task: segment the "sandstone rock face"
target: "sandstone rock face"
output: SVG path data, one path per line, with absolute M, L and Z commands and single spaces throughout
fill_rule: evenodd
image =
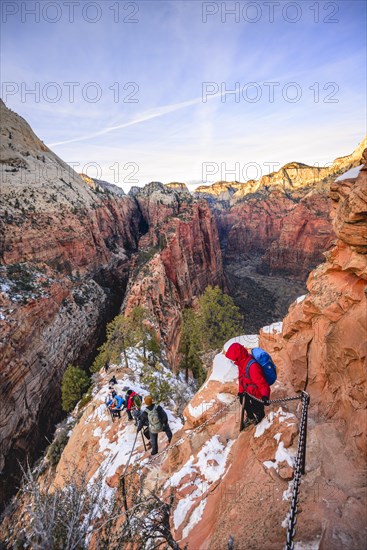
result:
M 165 185 L 167 187 L 176 191 L 188 194 L 190 193 L 188 188 L 185 183 L 175 182 L 171 182 Z
M 168 357 L 172 365 L 176 366 L 178 358 L 177 350 L 179 342 L 181 312 L 183 307 L 192 305 L 196 298 L 201 295 L 208 285 L 224 287 L 224 282 L 220 247 L 218 235 L 214 219 L 206 202 L 184 196 L 160 184 L 155 183 L 146 187 L 135 196 L 136 200 L 150 230 L 140 241 L 140 253 L 135 260 L 131 270 L 139 270 L 137 276 L 132 278 L 126 296 L 124 306 L 127 313 L 138 305 L 142 305 L 151 313 L 151 317 L 155 322 L 156 329 L 167 349 Z
M 309 293 L 292 306 L 284 321 L 282 334 L 261 334 L 260 344 L 273 354 L 281 369 L 280 374 L 289 389 L 306 389 L 311 396 L 308 474 L 305 479 L 304 489 L 309 496 L 317 490 L 320 497 L 329 502 L 334 501 L 333 508 L 338 510 L 338 517 L 333 517 L 333 512 L 324 513 L 326 527 L 321 548 L 361 548 L 366 535 L 363 515 L 366 504 L 365 483 L 362 473 L 367 448 L 365 440 L 367 383 L 366 377 L 367 333 L 367 302 L 366 298 L 367 278 L 367 172 L 364 167 L 356 180 L 342 180 L 331 185 L 334 230 L 338 238 L 335 245 L 326 256 L 326 262 L 311 273 L 307 284 Z M 299 531 L 301 538 L 305 528 L 300 524 Z
M 258 180 L 250 180 L 244 183 L 236 181 L 230 182 L 221 181 L 210 185 L 203 185 L 198 187 L 195 192 L 200 196 L 209 200 L 218 207 L 224 207 L 235 204 L 240 201 L 247 195 L 258 192 L 262 192 L 267 189 L 275 189 L 292 192 L 302 189 L 329 182 L 334 179 L 338 175 L 345 172 L 351 168 L 359 165 L 364 150 L 367 144 L 367 135 L 354 151 L 349 155 L 335 159 L 331 166 L 327 167 L 310 166 L 299 162 L 291 162 L 286 164 L 279 170 L 263 176 Z
M 225 248 L 225 262 L 231 262 L 241 259 L 248 259 L 255 255 L 261 255 L 261 272 L 273 274 L 284 274 L 304 279 L 312 268 L 321 260 L 323 251 L 327 249 L 333 239 L 333 234 L 329 217 L 329 201 L 325 195 L 312 195 L 297 202 L 281 194 L 273 194 L 262 200 L 250 199 L 235 206 L 229 210 L 218 214 L 218 227 L 222 242 L 226 243 Z
M 1 206 L 0 273 L 2 294 L 0 299 L 1 357 L 1 391 L 0 434 L 2 442 L 0 458 L 1 482 L 1 501 L 6 496 L 12 473 L 18 469 L 17 459 L 23 459 L 28 454 L 33 458 L 39 445 L 60 415 L 60 380 L 68 362 L 76 363 L 89 360 L 107 317 L 117 310 L 127 283 L 129 254 L 137 248 L 140 218 L 138 208 L 133 198 L 95 192 L 68 166 L 42 143 L 23 119 L 9 110 L 1 103 Z

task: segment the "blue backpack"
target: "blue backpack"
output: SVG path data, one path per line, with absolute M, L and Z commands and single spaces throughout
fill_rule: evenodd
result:
M 246 369 L 246 377 L 249 378 L 249 369 L 252 364 L 256 362 L 261 366 L 263 374 L 268 384 L 271 385 L 277 380 L 276 366 L 273 361 L 270 355 L 266 351 L 261 348 L 253 348 L 251 353 L 253 358 L 249 362 Z

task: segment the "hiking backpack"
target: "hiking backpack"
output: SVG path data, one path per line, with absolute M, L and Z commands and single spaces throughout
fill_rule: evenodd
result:
M 264 376 L 268 384 L 271 385 L 277 380 L 276 366 L 273 361 L 270 355 L 266 351 L 261 348 L 253 348 L 251 354 L 253 359 L 250 360 L 247 366 L 246 371 L 246 377 L 250 379 L 249 373 L 249 369 L 251 365 L 255 362 L 259 364 L 262 370 Z
M 154 434 L 163 431 L 163 427 L 159 417 L 157 409 L 157 405 L 154 405 L 153 409 L 152 410 L 146 409 L 146 412 L 148 416 L 149 427 L 149 431 Z

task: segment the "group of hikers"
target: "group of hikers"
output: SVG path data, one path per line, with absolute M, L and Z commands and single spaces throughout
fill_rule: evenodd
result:
M 258 424 L 265 416 L 264 406 L 269 404 L 270 387 L 276 379 L 276 368 L 269 354 L 260 348 L 254 348 L 250 351 L 240 343 L 235 342 L 222 352 L 238 369 L 238 396 L 242 406 L 241 431 L 249 426 Z M 128 388 L 124 388 L 125 397 L 118 395 L 115 389 L 118 380 L 113 376 L 109 382 L 110 392 L 106 404 L 110 411 L 112 417 L 121 418 L 121 412 L 126 410 L 129 421 L 134 421 L 138 432 L 143 431 L 144 437 L 149 440 L 148 445 L 151 449 L 151 455 L 158 454 L 158 436 L 159 432 L 165 432 L 170 444 L 172 437 L 172 432 L 169 425 L 166 411 L 161 406 L 156 404 L 151 396 L 142 397 L 136 392 Z M 247 419 L 243 422 L 244 411 Z M 142 408 L 143 402 L 146 407 Z
M 170 444 L 172 437 L 172 432 L 169 425 L 167 413 L 160 405 L 156 404 L 151 396 L 147 396 L 143 398 L 136 392 L 128 388 L 124 389 L 125 393 L 125 397 L 118 395 L 114 388 L 118 381 L 114 375 L 109 382 L 109 386 L 110 392 L 106 401 L 106 404 L 110 411 L 112 417 L 121 418 L 121 413 L 126 409 L 128 421 L 134 421 L 138 432 L 142 432 L 148 441 L 148 445 L 151 449 L 151 455 L 156 455 L 158 452 L 158 434 L 165 431 Z M 143 401 L 145 406 L 143 408 Z

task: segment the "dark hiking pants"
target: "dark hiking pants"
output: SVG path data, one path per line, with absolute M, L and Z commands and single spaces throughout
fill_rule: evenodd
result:
M 150 433 L 150 440 L 152 448 L 152 453 L 150 454 L 157 454 L 158 450 L 158 434 L 156 433 Z M 167 424 L 163 427 L 163 431 L 166 433 L 168 440 L 169 444 L 172 438 L 172 433 L 170 428 L 168 424 Z
M 258 423 L 265 417 L 264 405 L 252 398 L 246 392 L 245 397 L 245 402 L 244 406 L 247 414 L 247 417 L 252 420 L 255 420 L 256 423 Z

